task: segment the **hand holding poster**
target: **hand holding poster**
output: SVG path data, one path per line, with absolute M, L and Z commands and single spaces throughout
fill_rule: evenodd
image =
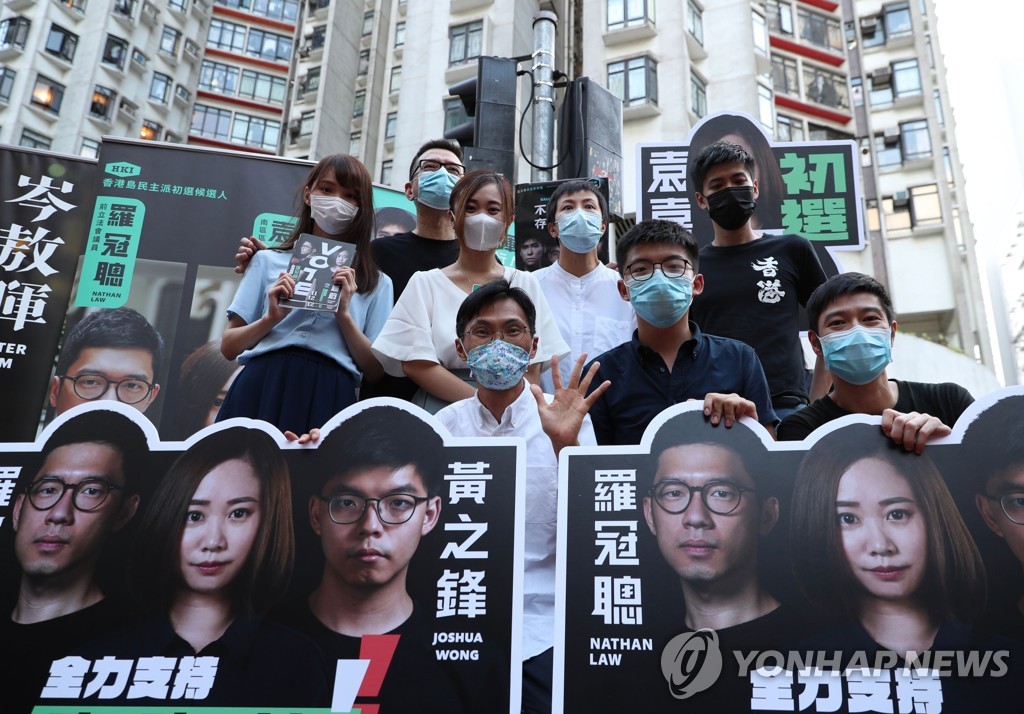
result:
M 302 233 L 296 242 L 288 268 L 289 273 L 295 281 L 295 288 L 291 298 L 278 300 L 281 305 L 288 307 L 336 312 L 341 301 L 343 285 L 335 282 L 335 276 L 341 268 L 352 268 L 357 246 L 352 244 Z
M 298 449 L 265 423 L 237 419 L 205 429 L 186 443 L 160 443 L 154 429 L 136 409 L 114 402 L 77 407 L 57 419 L 35 445 L 3 445 L 0 457 L 10 496 L 3 501 L 4 606 L 11 615 L 0 620 L 3 641 L 20 655 L 2 671 L 4 712 L 124 711 L 166 706 L 188 714 L 285 708 L 290 712 L 431 712 L 518 711 L 524 483 L 514 475 L 521 446 L 480 442 L 448 447 L 438 426 L 400 403 L 383 400 L 347 410 L 326 426 L 318 449 Z
M 715 428 L 706 423 L 698 407 L 682 405 L 655 418 L 635 454 L 620 448 L 574 449 L 563 463 L 560 483 L 558 640 L 556 646 L 555 711 L 601 711 L 1020 712 L 1019 680 L 1024 667 L 1023 515 L 1016 504 L 1024 499 L 1024 391 L 1016 388 L 978 402 L 963 415 L 951 437 L 929 445 L 922 456 L 903 450 L 882 435 L 877 417 L 851 416 L 828 424 L 808 443 L 776 444 L 753 422 Z

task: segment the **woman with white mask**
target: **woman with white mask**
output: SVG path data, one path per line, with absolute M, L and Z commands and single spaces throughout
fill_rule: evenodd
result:
M 475 382 L 465 362 L 458 356 L 452 336 L 457 311 L 465 297 L 478 287 L 501 277 L 527 292 L 537 308 L 538 348 L 527 374 L 527 380 L 538 383 L 541 370 L 547 368 L 552 355 L 566 356 L 570 349 L 561 336 L 536 278 L 530 273 L 501 265 L 496 258 L 496 251 L 503 243 L 514 216 L 514 203 L 511 187 L 505 178 L 489 170 L 475 170 L 466 174 L 451 190 L 450 211 L 455 233 L 461 245 L 457 262 L 444 268 L 415 273 L 373 346 L 373 351 L 389 374 L 409 377 L 421 388 L 413 401 L 433 414 L 449 403 L 470 397 L 474 394 Z
M 220 345 L 224 356 L 243 365 L 218 413 L 218 421 L 237 416 L 264 419 L 284 431 L 302 434 L 322 426 L 333 415 L 355 402 L 361 378 L 376 382 L 384 372 L 371 350 L 371 344 L 385 323 L 393 305 L 392 281 L 377 269 L 369 249 L 374 223 L 371 178 L 360 160 L 342 153 L 323 158 L 311 171 L 302 189 L 302 201 L 292 236 L 278 247 L 256 252 L 228 309 L 229 322 Z M 278 302 L 293 296 L 297 282 L 287 271 L 294 246 L 303 234 L 346 242 L 357 246 L 351 266 L 334 267 L 331 281 L 342 289 L 337 312 L 287 308 Z

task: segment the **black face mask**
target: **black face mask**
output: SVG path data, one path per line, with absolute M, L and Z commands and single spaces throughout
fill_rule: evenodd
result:
M 749 219 L 756 209 L 756 202 L 753 195 L 753 186 L 740 186 L 720 189 L 707 197 L 709 216 L 717 225 L 726 230 L 735 230 L 743 226 Z

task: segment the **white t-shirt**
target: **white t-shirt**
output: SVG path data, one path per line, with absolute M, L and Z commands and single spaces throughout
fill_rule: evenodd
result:
M 538 280 L 563 338 L 568 344 L 571 351 L 568 360 L 559 356 L 559 368 L 563 385 L 567 385 L 576 360 L 582 353 L 587 353 L 589 362 L 605 352 L 631 339 L 636 323 L 636 317 L 631 304 L 619 295 L 617 285 L 620 275 L 602 264 L 581 278 L 572 275 L 556 263 L 531 274 Z M 554 393 L 552 372 L 548 369 L 542 375 L 540 384 L 544 392 L 550 394 Z
M 534 657 L 553 646 L 556 567 L 558 461 L 549 437 L 543 431 L 535 398 L 525 380 L 523 392 L 503 413 L 499 423 L 475 395 L 447 406 L 436 414 L 437 419 L 456 437 L 522 437 L 526 442 L 527 449 L 526 520 L 523 641 L 522 656 L 524 660 Z M 588 414 L 584 419 L 578 438 L 580 445 L 596 445 L 596 440 L 591 420 Z M 545 395 L 549 402 L 553 397 Z
M 415 272 L 372 346 L 373 351 L 388 374 L 398 377 L 404 376 L 402 361 L 425 360 L 438 363 L 449 369 L 467 369 L 467 364 L 456 353 L 456 315 L 463 301 L 468 295 L 439 269 Z M 547 301 L 536 279 L 531 273 L 505 266 L 504 277 L 514 287 L 521 288 L 529 295 L 536 309 L 537 334 L 540 338 L 537 353 L 531 363 L 548 363 L 554 354 L 560 359 L 569 354 L 569 347 L 562 338 Z

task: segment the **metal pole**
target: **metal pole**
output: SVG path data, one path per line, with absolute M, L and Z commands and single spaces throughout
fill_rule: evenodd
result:
M 534 16 L 533 29 L 534 49 L 532 66 L 534 85 L 534 92 L 532 136 L 532 162 L 539 166 L 549 166 L 553 165 L 554 112 L 554 99 L 553 70 L 557 16 L 551 11 L 540 11 Z M 534 167 L 531 171 L 531 182 L 543 182 L 552 180 L 553 175 L 551 169 L 539 169 Z

